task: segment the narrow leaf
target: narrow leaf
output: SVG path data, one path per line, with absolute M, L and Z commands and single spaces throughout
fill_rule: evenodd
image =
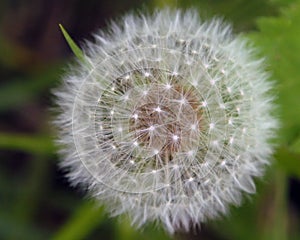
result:
M 20 150 L 32 153 L 45 154 L 53 154 L 55 151 L 55 147 L 52 142 L 51 138 L 42 136 L 33 136 L 16 134 L 0 133 L 0 149 Z
M 84 55 L 82 51 L 76 44 L 65 29 L 60 23 L 59 26 L 69 46 L 75 55 L 80 61 L 84 62 Z

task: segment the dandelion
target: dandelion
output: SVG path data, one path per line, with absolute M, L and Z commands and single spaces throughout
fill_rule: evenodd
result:
M 60 165 L 68 170 L 68 177 L 71 183 L 87 188 L 91 195 L 105 205 L 112 215 L 127 214 L 131 217 L 132 223 L 138 227 L 149 221 L 160 221 L 168 232 L 187 230 L 202 222 L 226 213 L 229 204 L 240 205 L 243 192 L 252 193 L 256 192 L 253 177 L 261 176 L 272 152 L 272 147 L 269 142 L 277 125 L 271 114 L 273 108 L 272 99 L 268 93 L 271 85 L 263 68 L 263 60 L 253 58 L 253 51 L 243 39 L 232 35 L 230 26 L 217 19 L 202 22 L 195 11 L 182 11 L 160 10 L 151 15 L 128 15 L 121 19 L 120 24 L 112 23 L 109 31 L 95 33 L 95 43 L 87 42 L 85 49 L 84 62 L 71 67 L 70 72 L 64 79 L 63 86 L 55 90 L 60 111 L 55 123 L 59 128 L 59 144 L 63 146 L 61 151 L 64 157 Z

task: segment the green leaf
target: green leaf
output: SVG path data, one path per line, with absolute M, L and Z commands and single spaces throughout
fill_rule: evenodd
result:
M 297 139 L 297 140 L 293 142 L 292 146 L 290 147 L 291 151 L 295 153 L 300 154 L 300 138 Z M 299 161 L 299 165 L 300 167 L 300 163 Z
M 50 137 L 36 136 L 22 135 L 18 134 L 14 134 L 0 133 L 0 149 L 20 150 L 32 153 L 43 154 L 51 154 L 55 152 L 55 146 L 54 146 Z
M 270 0 L 271 3 L 279 6 L 289 6 L 290 4 L 295 2 L 299 0 Z
M 98 207 L 93 204 L 89 203 L 91 202 L 86 202 L 79 208 L 71 218 L 54 237 L 53 239 L 56 240 L 76 240 L 87 239 L 87 236 L 102 222 L 104 218 L 103 209 Z
M 84 62 L 84 55 L 82 51 L 76 44 L 73 40 L 68 33 L 60 23 L 59 26 L 64 36 L 64 37 L 68 44 L 71 49 L 75 55 L 80 61 Z
M 241 0 L 200 0 L 178 0 L 176 2 L 176 6 L 182 8 L 187 8 L 198 9 L 201 16 L 205 18 L 209 17 L 210 18 L 217 16 L 221 17 L 228 21 L 232 22 L 234 26 L 234 30 L 242 31 L 256 28 L 255 27 L 255 19 L 260 16 L 269 16 L 273 15 L 277 13 L 277 7 L 270 3 L 270 0 L 253 0 L 249 1 Z
M 281 16 L 276 18 L 263 18 L 259 19 L 258 24 L 260 31 L 249 35 L 261 49 L 263 56 L 267 57 L 267 61 L 274 78 L 277 82 L 278 90 L 275 94 L 278 99 L 280 110 L 280 116 L 282 124 L 280 132 L 281 142 L 290 144 L 300 133 L 300 80 L 300 36 L 300 3 L 299 1 L 283 11 Z
M 287 147 L 281 147 L 276 151 L 275 156 L 276 162 L 280 168 L 290 175 L 294 176 L 295 177 L 299 177 L 300 179 L 300 154 L 293 152 Z

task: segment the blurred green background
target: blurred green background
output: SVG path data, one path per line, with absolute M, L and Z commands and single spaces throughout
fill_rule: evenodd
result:
M 0 0 L 0 239 L 8 240 L 17 239 L 53 239 L 57 240 L 96 239 L 154 239 L 158 240 L 171 239 L 161 228 L 150 224 L 140 231 L 133 230 L 126 218 L 111 219 L 103 210 L 95 207 L 85 196 L 84 192 L 71 188 L 64 177 L 64 173 L 57 168 L 58 157 L 53 142 L 54 130 L 50 125 L 52 101 L 51 88 L 58 86 L 64 70 L 73 55 L 59 29 L 58 24 L 62 23 L 72 37 L 79 45 L 85 39 L 92 39 L 91 33 L 99 28 L 105 29 L 109 20 L 130 11 L 145 11 L 164 6 L 197 9 L 204 19 L 217 15 L 232 23 L 234 31 L 252 40 L 255 46 L 260 49 L 260 54 L 267 58 L 268 67 L 277 83 L 274 92 L 282 125 L 278 132 L 277 146 L 272 165 L 268 169 L 264 178 L 257 181 L 257 194 L 245 197 L 243 206 L 239 208 L 232 207 L 228 216 L 204 224 L 193 232 L 186 234 L 176 234 L 173 239 L 205 239 L 220 240 L 243 239 L 270 240 L 300 239 L 300 72 L 300 0 L 166 0 L 117 0 L 113 1 L 57 0 Z

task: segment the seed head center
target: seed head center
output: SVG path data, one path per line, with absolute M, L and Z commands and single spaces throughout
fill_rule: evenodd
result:
M 193 140 L 192 137 L 196 138 L 195 133 L 190 127 L 191 124 L 195 124 L 195 130 L 200 128 L 199 124 L 201 119 L 201 112 L 199 112 L 201 102 L 196 98 L 196 94 L 190 89 L 186 89 L 182 86 L 178 84 L 172 85 L 172 89 L 170 88 L 166 89 L 165 85 L 159 84 L 154 84 L 148 91 L 147 97 L 140 98 L 141 100 L 137 105 L 132 113 L 132 116 L 138 116 L 138 118 L 134 117 L 130 120 L 130 130 L 141 147 L 150 151 L 155 152 L 155 155 L 172 160 L 175 154 L 183 150 L 188 148 Z M 182 104 L 182 99 L 184 99 L 184 104 Z

